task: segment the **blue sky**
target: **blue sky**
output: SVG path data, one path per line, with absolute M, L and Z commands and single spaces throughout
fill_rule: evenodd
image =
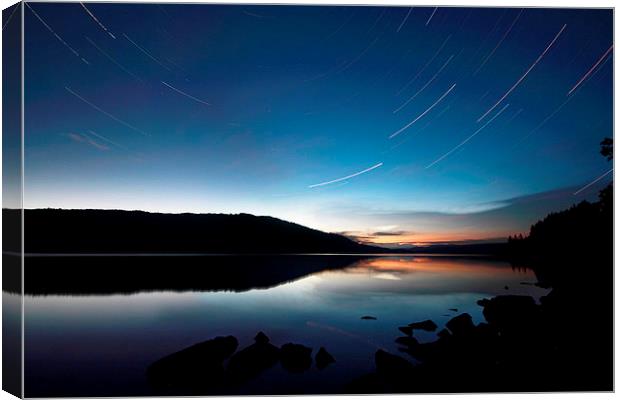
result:
M 376 243 L 409 243 L 496 238 L 527 230 L 538 217 L 593 196 L 612 174 L 576 196 L 572 194 L 612 168 L 599 154 L 599 142 L 613 132 L 612 10 L 560 9 L 260 6 L 30 3 L 25 15 L 26 126 L 25 207 L 137 209 L 166 212 L 214 212 L 270 215 L 327 231 L 342 232 Z

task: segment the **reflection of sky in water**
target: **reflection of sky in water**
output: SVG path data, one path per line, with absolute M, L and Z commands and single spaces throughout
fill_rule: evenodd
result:
M 4 369 L 3 374 L 3 389 L 12 393 L 20 393 L 21 389 L 22 351 L 21 353 L 22 344 L 21 325 L 22 305 L 21 296 L 4 292 L 2 294 L 2 365 Z
M 46 394 L 83 395 L 148 394 L 144 373 L 148 363 L 177 350 L 218 335 L 232 334 L 239 339 L 241 347 L 248 345 L 256 332 L 262 329 L 277 346 L 291 341 L 305 344 L 316 349 L 323 345 L 335 356 L 337 363 L 323 371 L 312 370 L 302 375 L 291 376 L 276 366 L 243 389 L 247 392 L 259 391 L 282 379 L 284 373 L 291 388 L 300 383 L 319 391 L 329 391 L 373 368 L 373 354 L 378 347 L 398 352 L 394 340 L 399 334 L 397 327 L 411 322 L 431 318 L 441 327 L 455 314 L 448 308 L 458 308 L 459 312 L 469 312 L 477 323 L 482 320 L 481 309 L 475 303 L 479 298 L 508 293 L 543 295 L 545 290 L 520 282 L 535 282 L 531 271 L 515 271 L 505 263 L 476 259 L 389 257 L 361 261 L 344 270 L 322 272 L 275 288 L 237 293 L 231 292 L 154 293 L 129 295 L 67 297 L 63 296 L 26 297 L 26 388 L 32 396 Z M 434 333 L 419 332 L 415 335 L 422 341 L 433 340 Z M 361 315 L 375 315 L 378 321 L 360 320 Z

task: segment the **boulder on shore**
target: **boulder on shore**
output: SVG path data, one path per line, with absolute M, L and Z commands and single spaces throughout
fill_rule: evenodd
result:
M 443 339 L 447 338 L 451 336 L 451 334 L 448 330 L 444 328 L 445 329 L 443 329 L 437 333 L 437 335 L 439 339 Z
M 507 331 L 520 330 L 536 322 L 539 316 L 540 308 L 531 296 L 506 295 L 497 296 L 489 300 L 482 302 L 483 308 L 483 314 L 488 323 L 501 331 Z
M 317 353 L 315 357 L 315 359 L 316 365 L 319 370 L 321 370 L 325 368 L 330 364 L 335 362 L 335 358 L 323 347 L 321 347 Z
M 375 361 L 377 372 L 380 374 L 392 377 L 396 377 L 412 373 L 414 368 L 412 364 L 404 358 L 394 355 L 383 350 L 378 350 L 375 354 Z
M 270 339 L 261 331 L 259 331 L 255 337 L 254 339 L 256 343 L 264 344 L 265 343 L 269 343 Z
M 412 347 L 418 345 L 419 343 L 417 339 L 411 336 L 406 336 L 402 337 L 398 337 L 395 341 L 397 343 L 408 347 Z
M 422 330 L 431 332 L 436 330 L 437 329 L 437 325 L 431 320 L 424 320 L 426 321 L 414 322 L 407 325 L 413 329 L 415 329 Z
M 473 323 L 471 315 L 467 313 L 463 313 L 453 318 L 446 323 L 446 327 L 450 330 L 453 335 L 458 336 L 469 335 L 473 331 L 475 327 Z
M 409 326 L 403 326 L 397 328 L 403 333 L 408 336 L 412 336 L 413 330 L 413 328 Z
M 312 349 L 303 345 L 299 344 L 287 343 L 280 348 L 280 361 L 283 368 L 290 372 L 297 373 L 303 372 L 311 367 L 312 361 L 312 356 L 311 358 Z
M 223 361 L 234 353 L 238 346 L 238 340 L 232 336 L 225 337 L 217 337 L 194 345 L 169 355 L 151 364 L 147 370 L 147 378 L 155 388 L 162 390 L 185 390 L 189 391 L 221 385 L 224 377 Z
M 243 382 L 258 375 L 263 371 L 275 365 L 279 359 L 280 350 L 275 346 L 269 342 L 269 338 L 261 331 L 255 336 L 255 343 L 241 350 L 232 356 L 227 370 L 233 382 L 238 383 Z

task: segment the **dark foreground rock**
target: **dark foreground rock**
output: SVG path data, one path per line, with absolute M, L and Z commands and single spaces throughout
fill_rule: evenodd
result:
M 238 347 L 238 340 L 232 336 L 225 337 L 219 337 L 199 343 L 158 360 L 149 366 L 147 372 L 147 377 L 152 386 L 165 392 L 183 393 L 200 391 L 206 388 L 220 388 L 225 378 L 225 371 L 223 365 L 224 360 L 230 357 Z
M 474 326 L 471 315 L 467 313 L 463 313 L 453 318 L 446 323 L 446 326 L 450 331 L 453 335 L 458 335 L 458 336 L 471 334 L 474 330 Z
M 438 338 L 446 338 L 450 336 L 451 336 L 451 334 L 448 330 L 444 328 L 445 329 L 443 329 L 437 333 Z
M 409 326 L 400 326 L 402 327 L 398 327 L 398 331 L 399 330 L 403 333 L 408 336 L 411 336 L 413 332 L 413 328 L 412 328 Z
M 501 332 L 507 334 L 516 333 L 524 329 L 528 329 L 540 322 L 541 310 L 532 297 L 527 296 L 505 295 L 501 295 L 488 300 L 483 300 L 482 303 L 484 305 L 483 314 L 488 323 L 494 326 Z
M 420 343 L 413 337 L 402 337 L 395 339 L 402 347 L 400 351 L 416 359 L 418 363 L 414 365 L 404 358 L 379 350 L 375 357 L 376 371 L 352 382 L 347 390 L 352 393 L 378 393 L 399 392 L 416 393 L 439 392 L 514 392 L 521 391 L 611 390 L 610 378 L 597 372 L 611 369 L 603 363 L 606 359 L 596 341 L 580 342 L 581 331 L 576 328 L 578 323 L 571 310 L 566 308 L 566 304 L 572 304 L 574 310 L 579 308 L 574 296 L 570 302 L 554 290 L 537 304 L 533 298 L 528 296 L 500 296 L 480 301 L 486 321 L 475 326 L 470 315 L 465 313 L 452 318 L 440 332 L 436 341 L 427 343 Z
M 242 383 L 260 374 L 260 373 L 276 364 L 279 360 L 280 350 L 269 342 L 269 338 L 264 333 L 260 332 L 255 336 L 255 343 L 245 348 L 234 354 L 231 359 L 227 370 L 233 383 Z
M 390 378 L 395 377 L 403 376 L 414 371 L 414 368 L 412 364 L 404 358 L 394 355 L 383 350 L 378 350 L 375 354 L 375 362 L 378 373 Z
M 408 326 L 415 330 L 422 330 L 431 332 L 436 330 L 437 329 L 437 325 L 431 320 L 427 320 L 423 321 L 411 323 Z
M 312 349 L 300 344 L 288 343 L 279 348 L 271 343 L 269 337 L 262 332 L 258 332 L 254 339 L 254 343 L 236 352 L 238 345 L 238 340 L 234 336 L 218 337 L 194 345 L 165 357 L 151 364 L 147 370 L 147 377 L 150 384 L 158 393 L 169 395 L 211 395 L 238 393 L 245 383 L 258 377 L 265 371 L 273 367 L 279 362 L 285 370 L 295 373 L 301 373 L 309 369 L 312 364 Z M 322 369 L 335 362 L 334 357 L 322 346 L 316 356 L 317 368 Z M 280 393 L 280 388 L 274 388 L 273 393 Z
M 297 373 L 303 372 L 310 368 L 312 361 L 312 349 L 303 345 L 299 344 L 287 343 L 281 347 L 280 356 L 282 367 L 290 372 Z
M 255 337 L 254 339 L 256 343 L 261 344 L 269 343 L 270 339 L 261 331 L 259 331 Z
M 416 369 L 412 363 L 401 357 L 387 352 L 383 350 L 378 350 L 375 354 L 375 358 L 376 372 L 364 375 L 350 383 L 345 389 L 345 393 L 359 393 L 363 394 L 372 393 L 396 393 L 408 391 L 409 383 L 414 375 Z
M 474 324 L 471 315 L 463 313 L 449 320 L 433 342 L 420 343 L 414 336 L 412 326 L 403 327 L 406 335 L 396 338 L 401 356 L 378 350 L 375 355 L 375 371 L 358 378 L 342 389 L 342 393 L 517 392 L 576 391 L 608 391 L 613 389 L 612 383 L 613 359 L 608 345 L 613 341 L 606 335 L 613 330 L 610 324 L 611 310 L 592 306 L 603 303 L 594 290 L 589 297 L 580 297 L 565 289 L 554 289 L 547 295 L 542 297 L 539 304 L 529 296 L 499 296 L 479 301 L 486 322 Z M 264 333 L 260 332 L 255 336 L 254 343 L 235 353 L 238 343 L 232 336 L 214 338 L 172 354 L 152 364 L 147 373 L 149 381 L 158 392 L 166 395 L 231 394 L 238 393 L 242 385 L 278 363 L 289 372 L 302 373 L 312 366 L 312 349 L 303 345 L 290 343 L 279 348 L 273 345 Z M 322 369 L 333 363 L 335 359 L 324 348 L 320 348 L 315 357 L 317 368 Z M 597 325 L 586 326 L 575 317 L 582 315 Z M 289 393 L 279 387 L 264 393 Z
M 397 343 L 408 347 L 412 347 L 418 345 L 418 342 L 416 338 L 411 336 L 407 336 L 403 337 L 399 337 L 394 341 Z
M 321 347 L 317 353 L 315 357 L 315 360 L 317 368 L 321 370 L 325 369 L 327 366 L 335 362 L 336 361 L 334 357 L 323 347 Z

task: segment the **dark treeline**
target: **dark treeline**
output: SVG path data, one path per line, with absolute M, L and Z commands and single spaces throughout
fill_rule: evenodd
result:
M 550 293 L 541 300 L 545 311 L 545 325 L 535 328 L 530 340 L 539 343 L 542 336 L 548 338 L 547 347 L 553 346 L 556 359 L 551 370 L 553 377 L 572 384 L 566 387 L 578 390 L 613 390 L 613 279 L 614 259 L 613 238 L 614 234 L 613 217 L 613 182 L 606 187 L 600 191 L 598 201 L 579 203 L 566 210 L 550 214 L 533 225 L 527 237 L 513 237 L 509 239 L 509 253 L 514 263 L 527 265 L 533 269 L 541 285 L 552 289 Z M 610 162 L 613 158 L 613 140 L 608 138 L 601 142 L 601 153 Z
M 526 237 L 518 236 L 508 238 L 508 254 L 516 263 L 523 262 L 534 265 L 543 284 L 555 287 L 576 284 L 583 286 L 585 280 L 595 280 L 596 284 L 611 283 L 613 268 L 613 184 L 611 183 L 599 192 L 599 200 L 594 202 L 583 201 L 566 210 L 552 213 L 531 226 L 530 233 Z M 607 137 L 601 144 L 601 154 L 611 161 L 613 157 L 613 141 Z
M 560 281 L 575 278 L 575 274 L 581 276 L 587 266 L 588 277 L 611 278 L 610 271 L 597 268 L 595 264 L 603 262 L 608 266 L 613 257 L 613 218 L 612 189 L 611 185 L 601 191 L 600 200 L 592 203 L 584 201 L 566 210 L 550 214 L 532 226 L 529 235 L 525 237 L 512 237 L 508 239 L 510 256 L 516 260 L 527 261 L 540 265 L 541 278 L 551 285 L 557 285 Z M 581 263 L 576 270 L 570 270 L 566 266 L 577 266 L 577 262 Z M 568 263 L 562 264 L 557 262 L 559 259 Z

